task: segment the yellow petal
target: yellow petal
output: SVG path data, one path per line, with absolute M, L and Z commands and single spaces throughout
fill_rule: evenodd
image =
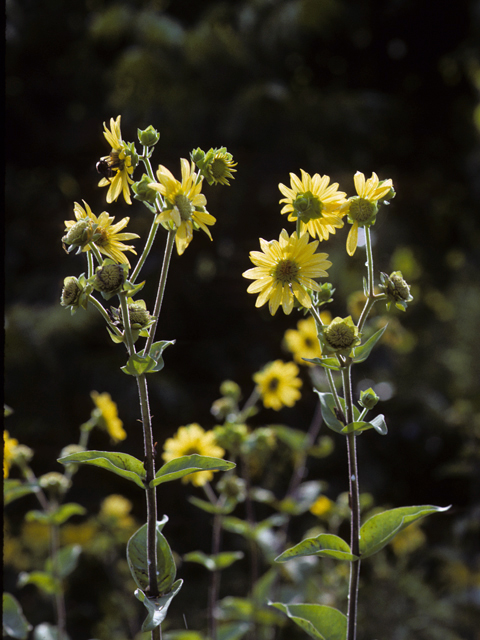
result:
M 346 244 L 347 253 L 351 256 L 353 256 L 355 252 L 357 247 L 358 237 L 358 222 L 355 221 L 350 230 L 349 234 L 347 238 L 347 246 Z

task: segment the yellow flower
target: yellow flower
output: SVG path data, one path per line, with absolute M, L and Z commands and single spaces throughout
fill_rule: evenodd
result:
M 244 277 L 255 281 L 248 286 L 247 293 L 259 293 L 256 303 L 256 307 L 260 307 L 269 301 L 269 311 L 273 316 L 281 304 L 285 313 L 289 315 L 293 308 L 295 297 L 302 307 L 310 308 L 312 304 L 310 296 L 306 289 L 320 291 L 320 286 L 312 279 L 328 275 L 326 270 L 331 266 L 331 262 L 327 260 L 328 255 L 324 253 L 314 254 L 318 244 L 318 240 L 310 243 L 308 234 L 302 234 L 299 239 L 295 231 L 289 238 L 286 231 L 282 230 L 278 241 L 274 240 L 268 242 L 260 238 L 260 244 L 263 252 L 254 251 L 250 252 L 250 260 L 257 266 L 242 273 Z
M 298 366 L 291 362 L 287 363 L 277 360 L 266 365 L 261 371 L 254 374 L 253 379 L 261 396 L 264 406 L 279 411 L 283 406 L 292 407 L 301 396 L 299 389 L 302 385 L 302 380 L 298 377 L 299 371 Z
M 85 209 L 78 203 L 74 202 L 74 212 L 77 222 L 84 219 L 88 219 L 97 225 L 95 231 L 95 235 L 100 234 L 95 243 L 101 253 L 109 257 L 116 262 L 130 265 L 129 260 L 123 252 L 130 251 L 135 254 L 137 254 L 132 246 L 123 244 L 122 240 L 129 240 L 140 237 L 136 234 L 132 233 L 119 233 L 128 223 L 131 218 L 127 217 L 115 224 L 112 224 L 115 218 L 106 212 L 102 212 L 99 217 L 93 214 L 89 205 L 84 200 Z M 69 219 L 64 223 L 67 231 L 77 223 Z M 87 243 L 82 250 L 83 252 L 92 250 Z
M 134 183 L 130 176 L 133 172 L 132 159 L 131 155 L 127 153 L 128 149 L 122 139 L 120 126 L 121 116 L 118 116 L 116 120 L 110 118 L 110 131 L 104 122 L 104 135 L 112 150 L 108 156 L 103 156 L 97 166 L 97 170 L 105 175 L 98 184 L 99 187 L 109 186 L 109 188 L 106 199 L 108 203 L 115 201 L 122 192 L 126 203 L 131 204 L 130 191 L 129 185 Z
M 207 225 L 212 226 L 217 220 L 205 210 L 206 198 L 201 192 L 203 178 L 199 178 L 194 171 L 195 165 L 182 158 L 181 165 L 182 182 L 178 181 L 166 167 L 160 165 L 156 173 L 159 183 L 149 183 L 150 188 L 159 192 L 165 199 L 166 208 L 156 218 L 156 222 L 165 223 L 176 230 L 175 240 L 178 254 L 181 256 L 190 243 L 193 237 L 193 229 L 199 227 L 212 239 Z
M 352 225 L 347 240 L 347 252 L 351 257 L 355 252 L 358 241 L 358 228 L 374 224 L 378 210 L 378 201 L 388 195 L 393 189 L 393 184 L 391 179 L 385 180 L 380 182 L 378 177 L 375 173 L 366 181 L 363 173 L 357 172 L 354 177 L 354 182 L 357 193 L 357 196 L 352 197 L 342 206 L 341 210 L 343 214 L 348 213 L 348 220 Z
M 115 443 L 124 439 L 128 436 L 123 428 L 123 423 L 118 417 L 117 404 L 113 402 L 109 393 L 104 393 L 100 394 L 93 390 L 90 395 L 97 408 L 94 412 L 96 418 L 99 419 L 100 423 L 107 431 L 112 439 Z
M 294 174 L 290 172 L 291 189 L 282 184 L 278 185 L 281 192 L 285 197 L 279 203 L 286 203 L 280 213 L 289 213 L 288 220 L 293 221 L 299 219 L 301 223 L 301 231 L 305 225 L 306 229 L 312 237 L 316 237 L 320 240 L 327 240 L 330 234 L 334 234 L 337 228 L 343 227 L 341 206 L 345 203 L 346 193 L 338 191 L 338 183 L 329 185 L 330 177 L 316 174 L 312 177 L 301 169 L 301 180 Z
M 397 556 L 406 555 L 413 552 L 424 544 L 426 540 L 426 536 L 420 527 L 419 523 L 414 522 L 395 536 L 391 542 L 394 552 Z
M 132 503 L 128 499 L 121 495 L 117 494 L 112 494 L 103 500 L 101 507 L 101 514 L 113 518 L 122 518 L 130 514 L 133 507 Z
M 18 445 L 18 441 L 14 438 L 10 438 L 9 432 L 5 430 L 4 433 L 4 478 L 8 478 L 11 466 L 14 459 L 14 455 L 15 449 Z
M 60 532 L 61 545 L 79 544 L 83 546 L 86 546 L 94 540 L 98 535 L 98 529 L 93 520 L 89 520 L 79 524 L 72 524 L 68 523 L 61 527 Z
M 313 363 L 307 362 L 304 358 L 312 359 L 321 357 L 321 349 L 317 334 L 317 330 L 315 320 L 311 317 L 299 320 L 297 324 L 297 329 L 290 329 L 285 332 L 284 339 L 284 343 L 286 347 L 293 355 L 294 360 L 301 365 L 314 366 Z M 324 311 L 320 315 L 326 325 L 331 321 L 331 315 L 328 311 Z
M 333 503 L 330 499 L 325 496 L 321 495 L 312 505 L 309 510 L 312 514 L 318 516 L 316 517 L 321 517 L 327 514 L 331 511 Z
M 173 438 L 168 438 L 164 444 L 164 452 L 162 455 L 163 461 L 168 462 L 179 457 L 195 454 L 212 457 L 221 458 L 225 455 L 224 449 L 218 446 L 213 431 L 205 431 L 198 423 L 193 423 L 189 425 L 180 427 Z M 202 486 L 213 479 L 213 471 L 200 471 L 188 475 L 182 478 L 183 483 L 191 482 L 195 486 Z

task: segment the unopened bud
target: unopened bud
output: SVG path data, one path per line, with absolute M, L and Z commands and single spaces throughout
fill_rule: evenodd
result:
M 152 204 L 154 203 L 157 195 L 157 192 L 148 186 L 151 182 L 151 180 L 146 173 L 141 177 L 141 180 L 131 185 L 132 191 L 135 193 L 134 198 L 140 201 L 145 202 Z
M 127 265 L 112 263 L 114 264 L 106 264 L 96 269 L 95 277 L 93 281 L 93 285 L 96 290 L 102 292 L 113 294 L 119 291 L 124 283 L 126 278 L 125 270 L 124 266 Z
M 351 349 L 355 347 L 360 341 L 358 334 L 358 329 L 354 324 L 350 315 L 344 319 L 339 317 L 335 318 L 330 324 L 323 329 L 323 340 L 324 352 L 336 353 L 344 355 L 349 355 Z
M 94 230 L 92 221 L 88 218 L 84 218 L 75 223 L 62 238 L 62 243 L 69 245 L 82 247 L 90 242 L 93 238 Z
M 369 410 L 373 409 L 378 402 L 380 398 L 379 397 L 372 388 L 370 388 L 364 391 L 361 391 L 359 403 L 362 407 Z
M 156 131 L 152 125 L 150 125 L 144 130 L 138 129 L 137 131 L 139 140 L 142 145 L 146 147 L 154 146 L 159 141 L 160 137 L 160 132 Z

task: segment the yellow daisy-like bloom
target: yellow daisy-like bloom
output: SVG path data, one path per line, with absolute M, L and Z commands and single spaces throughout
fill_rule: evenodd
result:
M 165 198 L 166 208 L 156 218 L 156 222 L 172 224 L 176 231 L 175 239 L 178 254 L 181 256 L 190 243 L 193 237 L 193 229 L 199 227 L 212 239 L 210 232 L 207 225 L 211 226 L 216 222 L 215 218 L 205 210 L 206 198 L 201 192 L 203 178 L 199 178 L 194 171 L 195 164 L 181 158 L 181 170 L 182 178 L 181 182 L 175 179 L 171 172 L 161 164 L 156 173 L 159 183 L 149 183 L 150 188 L 156 190 Z
M 281 192 L 285 197 L 279 201 L 285 204 L 281 211 L 282 214 L 288 213 L 288 220 L 293 221 L 300 219 L 302 231 L 304 227 L 312 237 L 316 237 L 320 240 L 327 240 L 330 234 L 334 234 L 337 228 L 343 227 L 342 217 L 346 214 L 341 212 L 341 206 L 346 202 L 346 193 L 338 191 L 338 183 L 334 183 L 329 186 L 330 177 L 316 174 L 312 177 L 301 169 L 301 178 L 290 172 L 291 189 L 282 184 L 278 185 Z
M 310 308 L 312 304 L 311 298 L 306 289 L 319 291 L 320 287 L 312 278 L 327 277 L 327 270 L 332 264 L 327 259 L 329 255 L 324 253 L 314 254 L 318 244 L 318 240 L 310 243 L 308 234 L 302 234 L 299 239 L 295 231 L 289 238 L 286 231 L 282 230 L 278 241 L 274 240 L 268 242 L 260 238 L 260 245 L 263 252 L 255 251 L 250 252 L 250 259 L 256 267 L 248 270 L 243 273 L 244 278 L 255 280 L 247 289 L 247 293 L 259 293 L 255 307 L 260 307 L 269 301 L 269 311 L 273 316 L 281 304 L 285 313 L 290 314 L 293 308 L 295 297 L 303 307 Z
M 294 361 L 302 365 L 313 366 L 315 365 L 304 360 L 304 358 L 312 359 L 321 357 L 321 349 L 317 334 L 317 330 L 315 320 L 311 317 L 299 320 L 297 324 L 297 329 L 289 329 L 285 332 L 284 339 L 284 343 L 286 347 L 293 355 Z M 329 324 L 331 320 L 331 315 L 329 311 L 325 311 L 320 314 L 321 319 L 325 324 Z
M 299 389 L 302 385 L 302 380 L 298 377 L 299 369 L 293 362 L 286 363 L 280 360 L 277 360 L 266 365 L 261 371 L 254 374 L 253 379 L 256 384 L 264 405 L 267 408 L 271 408 L 277 411 L 281 409 L 283 406 L 292 407 L 301 396 Z
M 168 438 L 164 444 L 164 452 L 162 455 L 163 461 L 168 462 L 179 457 L 195 454 L 212 457 L 221 458 L 225 455 L 225 450 L 216 444 L 215 436 L 213 431 L 205 431 L 197 422 L 189 425 L 180 427 L 174 437 Z M 182 479 L 183 483 L 191 482 L 195 486 L 201 487 L 213 479 L 213 471 L 201 471 L 186 475 Z
M 111 398 L 110 394 L 105 392 L 100 394 L 93 390 L 90 395 L 98 411 L 97 412 L 95 417 L 99 418 L 103 426 L 107 431 L 112 439 L 115 443 L 123 440 L 128 436 L 123 428 L 123 422 L 119 419 L 118 414 L 117 405 Z
M 4 433 L 4 460 L 3 464 L 4 472 L 4 478 L 8 478 L 10 469 L 14 458 L 14 452 L 19 443 L 15 438 L 10 438 L 9 432 L 5 430 Z
M 334 503 L 327 497 L 322 494 L 312 505 L 309 510 L 312 514 L 318 516 L 316 517 L 321 517 L 328 514 L 332 509 Z
M 129 251 L 136 254 L 133 246 L 123 244 L 123 240 L 130 240 L 139 237 L 138 234 L 130 233 L 120 233 L 121 230 L 125 228 L 131 218 L 127 217 L 115 224 L 112 224 L 115 218 L 106 212 L 102 212 L 98 217 L 94 214 L 87 203 L 83 201 L 85 208 L 75 202 L 74 205 L 74 214 L 77 222 L 83 219 L 88 218 L 92 220 L 97 226 L 94 234 L 100 234 L 100 237 L 94 241 L 100 252 L 116 262 L 130 265 L 129 261 L 124 252 Z M 67 231 L 77 223 L 72 220 L 66 220 L 65 225 Z M 82 248 L 82 252 L 91 251 L 90 245 L 88 244 Z
M 109 156 L 102 157 L 96 168 L 101 172 L 105 171 L 109 174 L 108 177 L 104 177 L 99 181 L 98 186 L 102 187 L 109 186 L 109 188 L 106 199 L 108 203 L 116 201 L 122 191 L 126 203 L 132 204 L 130 196 L 130 185 L 133 181 L 130 176 L 133 172 L 132 160 L 130 155 L 125 152 L 125 145 L 122 139 L 120 126 L 121 116 L 118 116 L 116 120 L 111 117 L 109 130 L 104 122 L 104 135 L 112 150 Z
M 358 240 L 358 228 L 374 224 L 376 216 L 378 212 L 378 201 L 385 197 L 393 188 L 393 184 L 391 179 L 385 180 L 380 182 L 378 177 L 375 173 L 366 181 L 363 173 L 357 172 L 354 177 L 354 182 L 357 193 L 357 196 L 351 197 L 342 207 L 341 211 L 343 214 L 347 213 L 349 222 L 352 224 L 347 240 L 347 253 L 352 257 L 356 251 Z

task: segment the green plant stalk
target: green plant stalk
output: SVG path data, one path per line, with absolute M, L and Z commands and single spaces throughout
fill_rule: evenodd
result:
M 376 302 L 387 299 L 386 294 L 374 294 L 374 277 L 373 256 L 371 239 L 370 228 L 369 226 L 365 227 L 366 250 L 368 274 L 367 284 L 368 290 L 368 296 L 358 322 L 358 331 L 361 333 L 366 320 L 372 308 Z
M 127 296 L 126 292 L 122 292 L 118 294 L 120 301 L 124 330 L 125 342 L 127 347 L 128 353 L 131 357 L 135 352 L 135 349 L 130 321 L 128 305 L 127 300 Z
M 145 347 L 144 353 L 149 354 L 153 343 L 158 323 L 162 305 L 171 258 L 173 249 L 176 232 L 176 230 L 170 230 L 168 233 L 161 273 L 154 310 L 152 315 L 156 318 L 154 322 L 150 327 L 149 334 Z
M 351 512 L 350 545 L 352 554 L 359 556 L 360 510 L 358 470 L 355 433 L 349 433 L 347 437 L 347 446 L 349 481 L 349 499 Z M 347 629 L 347 640 L 356 640 L 358 594 L 360 567 L 360 560 L 351 562 L 348 600 Z M 353 399 L 351 379 L 351 363 L 342 369 L 342 375 L 346 412 L 346 419 L 348 425 L 354 421 L 353 409 Z
M 94 242 L 90 242 L 89 245 L 91 249 L 91 251 L 94 255 L 99 265 L 103 264 L 103 260 L 100 252 L 97 246 Z
M 94 274 L 94 263 L 93 256 L 91 251 L 90 250 L 87 254 L 88 274 L 88 278 L 91 278 Z
M 107 312 L 103 306 L 95 297 L 90 294 L 88 297 L 89 302 L 91 302 L 97 309 L 100 313 L 107 324 L 114 334 L 121 338 L 123 335 L 120 330 L 116 326 L 112 324 Z
M 335 385 L 332 373 L 330 369 L 324 366 L 324 369 L 330 389 L 334 398 L 335 404 L 338 410 L 343 414 L 343 411 Z M 322 325 L 324 324 L 316 308 L 313 305 L 310 309 L 310 313 L 318 325 Z

